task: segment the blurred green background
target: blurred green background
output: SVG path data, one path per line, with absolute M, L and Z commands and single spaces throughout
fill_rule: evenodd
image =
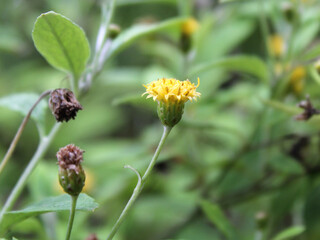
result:
M 320 154 L 319 117 L 315 116 L 308 121 L 294 121 L 293 116 L 302 112 L 296 105 L 308 94 L 316 108 L 320 106 L 320 80 L 315 63 L 320 51 L 320 1 L 236 0 L 232 1 L 194 0 L 117 0 L 113 21 L 125 31 L 139 24 L 155 24 L 178 17 L 195 18 L 199 27 L 189 36 L 190 46 L 186 52 L 181 46 L 182 33 L 180 25 L 149 33 L 132 41 L 121 51 L 108 61 L 88 92 L 81 100 L 84 110 L 79 112 L 76 120 L 64 123 L 46 154 L 33 173 L 15 207 L 19 209 L 48 197 L 62 194 L 58 182 L 55 154 L 59 148 L 73 142 L 85 151 L 83 164 L 87 174 L 86 193 L 94 198 L 101 206 L 92 213 L 77 212 L 72 239 L 85 239 L 94 232 L 100 240 L 106 237 L 130 196 L 137 181 L 133 173 L 122 167 L 128 163 L 143 173 L 151 159 L 162 133 L 162 127 L 156 113 L 156 103 L 141 96 L 145 89 L 142 85 L 163 77 L 189 80 L 195 83 L 198 76 L 201 82 L 198 90 L 202 95 L 199 101 L 186 104 L 183 119 L 172 131 L 150 178 L 136 204 L 116 236 L 117 240 L 149 240 L 164 239 L 197 240 L 233 239 L 240 240 L 299 239 L 320 240 Z M 51 10 L 68 17 L 83 28 L 93 49 L 101 15 L 99 1 L 27 0 L 0 1 L 0 157 L 4 155 L 23 117 L 20 112 L 3 103 L 7 96 L 19 93 L 34 93 L 38 95 L 45 90 L 68 86 L 64 73 L 52 68 L 35 49 L 31 36 L 34 22 L 40 14 Z M 35 151 L 39 139 L 34 121 L 30 120 L 11 160 L 0 177 L 0 207 L 4 202 Z M 23 221 L 10 229 L 12 235 L 20 239 L 63 239 L 69 213 L 50 213 Z M 46 109 L 46 129 L 55 123 L 50 111 Z M 281 40 L 272 40 L 276 35 Z

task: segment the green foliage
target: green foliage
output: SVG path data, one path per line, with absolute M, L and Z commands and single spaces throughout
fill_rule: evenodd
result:
M 111 22 L 121 26 L 120 34 L 113 40 L 102 34 L 104 50 L 95 46 L 98 31 L 106 34 L 110 1 L 76 1 L 48 0 L 42 3 L 31 1 L 0 1 L 0 127 L 0 156 L 4 155 L 21 120 L 19 114 L 25 115 L 42 92 L 52 89 L 70 87 L 70 74 L 84 82 L 91 77 L 92 83 L 86 91 L 79 91 L 77 96 L 83 107 L 75 119 L 63 124 L 30 176 L 1 228 L 1 237 L 24 239 L 64 239 L 70 204 L 69 196 L 52 197 L 60 193 L 57 177 L 56 152 L 65 145 L 73 143 L 85 150 L 83 165 L 87 178 L 84 192 L 95 199 L 83 194 L 77 206 L 86 212 L 76 215 L 71 239 L 85 239 L 94 232 L 100 239 L 105 239 L 132 193 L 137 181 L 136 177 L 122 166 L 129 164 L 142 174 L 147 167 L 161 137 L 162 127 L 156 112 L 157 103 L 141 96 L 145 90 L 143 85 L 162 77 L 189 80 L 196 84 L 199 76 L 201 98 L 196 102 L 186 103 L 181 121 L 173 129 L 143 190 L 114 239 L 125 240 L 191 239 L 212 240 L 232 239 L 245 240 L 261 235 L 263 239 L 319 240 L 319 189 L 314 187 L 319 185 L 320 153 L 319 142 L 320 116 L 313 116 L 307 121 L 297 121 L 293 118 L 305 110 L 297 106 L 308 94 L 315 109 L 320 107 L 319 74 L 313 63 L 320 56 L 319 31 L 320 2 L 315 0 L 301 1 L 282 0 L 254 1 L 229 0 L 221 1 L 169 0 L 117 0 Z M 0 176 L 0 209 L 33 155 L 39 140 L 35 135 L 35 124 L 27 124 L 15 151 Z M 47 107 L 47 97 L 35 108 L 32 117 L 47 142 L 46 136 L 55 121 Z M 183 52 L 181 28 L 189 17 L 196 19 L 199 26 L 188 38 L 190 49 Z M 281 36 L 284 43 L 283 53 L 276 57 L 268 52 L 269 37 L 274 34 Z M 264 212 L 263 227 L 255 217 Z M 306 71 L 294 76 L 294 70 L 300 66 Z M 297 13 L 293 19 L 288 19 L 288 9 Z M 90 48 L 94 50 L 89 63 Z M 92 212 L 97 206 L 99 202 L 99 210 Z
M 84 32 L 80 27 L 67 18 L 54 12 L 51 11 L 40 15 L 35 23 L 32 35 L 35 46 L 37 49 L 50 64 L 54 67 L 61 70 L 72 73 L 77 79 L 83 71 L 85 67 L 90 54 L 89 44 Z
M 11 110 L 16 111 L 20 113 L 25 117 L 28 113 L 31 107 L 35 104 L 39 97 L 39 95 L 31 93 L 22 93 L 20 94 L 15 94 L 7 96 L 4 97 L 0 99 L 0 106 L 3 107 L 7 108 Z M 35 108 L 32 113 L 31 117 L 37 124 L 41 130 L 43 132 L 44 132 L 46 125 L 46 113 L 48 106 L 47 104 L 43 99 Z
M 195 76 L 196 76 L 203 71 L 210 70 L 208 69 L 216 68 L 223 69 L 231 71 L 237 71 L 253 75 L 261 80 L 261 81 L 266 82 L 268 81 L 268 77 L 267 68 L 264 62 L 260 59 L 256 57 L 252 56 L 233 56 L 233 57 L 222 59 L 216 60 L 212 62 L 203 64 L 198 65 L 200 66 L 195 66 L 191 71 L 190 75 Z
M 219 206 L 219 205 L 206 201 L 202 201 L 201 204 L 202 209 L 206 215 L 209 220 L 228 238 L 226 239 L 236 239 L 236 235 L 234 229 L 225 215 Z
M 116 40 L 112 43 L 111 47 L 108 52 L 107 57 L 112 56 L 131 44 L 140 37 L 157 32 L 163 30 L 174 27 L 177 29 L 186 19 L 184 18 L 177 18 L 175 19 L 171 19 L 160 23 L 154 24 L 144 24 L 134 26 L 120 34 Z
M 272 240 L 286 240 L 293 239 L 299 235 L 300 235 L 305 231 L 305 227 L 303 226 L 293 226 L 286 229 L 284 230 L 275 236 Z
M 22 210 L 16 211 L 12 211 L 5 214 L 3 223 L 0 227 L 0 233 L 2 232 L 12 225 L 31 217 L 50 212 L 70 211 L 71 202 L 71 197 L 66 194 L 56 197 L 50 197 L 46 198 L 39 202 L 31 205 Z M 85 194 L 80 194 L 77 203 L 76 210 L 83 211 L 94 211 L 98 206 L 94 199 Z

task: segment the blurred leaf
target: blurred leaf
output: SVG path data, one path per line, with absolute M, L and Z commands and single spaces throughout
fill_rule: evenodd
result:
M 39 95 L 32 93 L 21 93 L 19 94 L 15 94 L 4 97 L 0 99 L 0 106 L 5 107 L 14 111 L 16 111 L 20 113 L 25 117 L 28 113 L 30 109 L 38 99 Z M 47 104 L 45 100 L 42 100 L 33 111 L 31 117 L 32 119 L 36 121 L 36 122 L 43 132 L 44 132 L 45 126 L 45 116 L 46 112 Z
M 273 238 L 272 240 L 288 240 L 299 235 L 305 231 L 305 227 L 303 226 L 292 226 L 294 227 L 290 227 L 282 231 Z
M 304 220 L 306 228 L 306 239 L 311 240 L 318 240 L 320 235 L 320 188 L 319 186 L 311 190 L 311 191 L 305 203 L 304 214 Z
M 309 50 L 302 56 L 301 60 L 304 61 L 309 61 L 313 59 L 318 58 L 320 55 L 320 44 L 319 44 L 317 45 L 316 45 Z
M 37 203 L 33 204 L 26 208 L 22 210 L 16 211 L 12 211 L 5 214 L 3 223 L 0 227 L 0 233 L 6 230 L 12 225 L 24 220 L 30 217 L 36 216 L 43 213 L 52 212 L 69 211 L 71 204 L 71 197 L 66 194 L 60 196 L 54 197 L 49 197 Z M 82 211 L 94 211 L 98 206 L 94 199 L 85 194 L 81 193 L 78 198 L 76 209 Z
M 72 72 L 76 78 L 80 76 L 85 67 L 90 54 L 89 44 L 84 32 L 81 28 L 70 20 L 63 16 L 51 11 L 40 15 L 36 20 L 32 34 L 34 43 L 37 49 L 52 66 L 63 71 Z
M 298 55 L 310 44 L 317 34 L 320 25 L 318 21 L 309 21 L 305 23 L 304 24 L 298 31 L 295 36 L 296 36 L 293 41 L 293 47 L 294 53 Z M 310 53 L 307 53 L 308 59 L 304 59 L 306 60 L 310 60 L 312 56 Z
M 218 205 L 205 200 L 204 199 L 201 203 L 201 207 L 203 211 L 206 215 L 209 220 L 229 239 L 235 239 L 235 233 L 234 229 L 227 218 L 226 217 L 221 209 Z
M 159 23 L 151 24 L 144 24 L 136 25 L 123 32 L 116 38 L 112 44 L 107 57 L 108 57 L 112 56 L 131 44 L 140 37 L 159 31 L 172 27 L 176 27 L 182 24 L 185 20 L 185 18 L 176 18 L 168 20 Z
M 154 3 L 169 3 L 176 4 L 178 0 L 118 0 L 117 3 L 118 6 L 125 5 L 139 4 Z
M 295 106 L 287 105 L 281 102 L 273 100 L 261 100 L 263 103 L 267 105 L 290 115 L 294 115 L 298 114 L 303 111 L 301 110 Z
M 264 62 L 259 58 L 252 56 L 241 55 L 239 56 L 234 56 L 218 60 L 214 60 L 214 61 L 208 63 L 204 63 L 194 67 L 191 71 L 190 75 L 196 75 L 204 71 L 209 70 L 213 68 L 222 68 L 233 71 L 238 71 L 246 73 L 251 74 L 256 77 L 265 82 L 267 81 L 268 73 L 267 68 Z

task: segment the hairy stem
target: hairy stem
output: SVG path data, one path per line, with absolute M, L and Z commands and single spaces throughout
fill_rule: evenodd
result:
M 154 166 L 164 144 L 172 128 L 164 126 L 164 130 L 161 139 L 152 159 L 149 164 L 149 165 L 142 178 L 140 178 L 140 176 L 136 171 L 136 175 L 137 173 L 139 179 L 137 184 L 134 190 L 132 195 L 126 205 L 118 219 L 112 229 L 108 237 L 107 236 L 107 240 L 109 240 L 113 239 L 121 224 L 124 220 L 129 211 L 138 197 L 142 190 L 144 185 L 148 178 Z
M 68 224 L 66 238 L 66 240 L 69 240 L 70 238 L 73 225 L 74 218 L 76 209 L 76 205 L 78 197 L 79 196 L 71 196 L 71 200 L 72 199 L 70 212 Z
M 33 111 L 40 101 L 45 97 L 51 93 L 51 90 L 50 90 L 43 92 L 39 97 L 38 99 L 33 105 L 23 120 L 14 138 L 11 143 L 9 148 L 6 153 L 0 165 L 0 175 L 3 170 L 5 166 L 9 160 L 12 155 L 24 129 L 27 123 L 30 118 Z
M 21 192 L 26 183 L 27 178 L 28 178 L 34 169 L 37 164 L 44 154 L 52 141 L 56 133 L 61 125 L 60 123 L 56 123 L 51 130 L 48 136 L 42 138 L 35 153 L 16 184 L 5 203 L 0 213 L 0 224 L 2 223 L 3 217 L 6 212 L 11 209 Z

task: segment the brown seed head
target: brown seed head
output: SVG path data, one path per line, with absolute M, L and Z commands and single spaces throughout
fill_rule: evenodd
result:
M 300 114 L 295 116 L 295 120 L 302 121 L 306 121 L 312 117 L 313 115 L 318 114 L 319 114 L 318 110 L 314 108 L 314 107 L 310 100 L 310 98 L 307 94 L 306 98 L 307 99 L 302 101 L 298 104 L 298 108 L 299 107 L 305 110 Z
M 70 144 L 65 147 L 60 149 L 57 154 L 58 163 L 59 167 L 59 182 L 64 191 L 69 194 L 73 196 L 78 196 L 81 192 L 85 184 L 85 174 L 84 170 L 81 165 L 81 163 L 83 160 L 83 155 L 82 157 L 84 151 L 74 145 Z
M 67 89 L 56 89 L 51 92 L 51 95 L 49 101 L 49 106 L 53 114 L 58 122 L 62 122 L 64 121 L 68 122 L 72 117 L 73 120 L 76 116 L 78 110 L 82 110 L 83 109 L 81 105 L 75 97 L 72 91 L 71 91 Z
M 72 144 L 70 144 L 60 149 L 57 153 L 58 165 L 62 168 L 66 170 L 73 170 L 77 172 L 75 173 L 79 173 L 79 168 L 81 168 L 81 165 L 80 165 L 83 160 L 83 153 L 84 151 Z

